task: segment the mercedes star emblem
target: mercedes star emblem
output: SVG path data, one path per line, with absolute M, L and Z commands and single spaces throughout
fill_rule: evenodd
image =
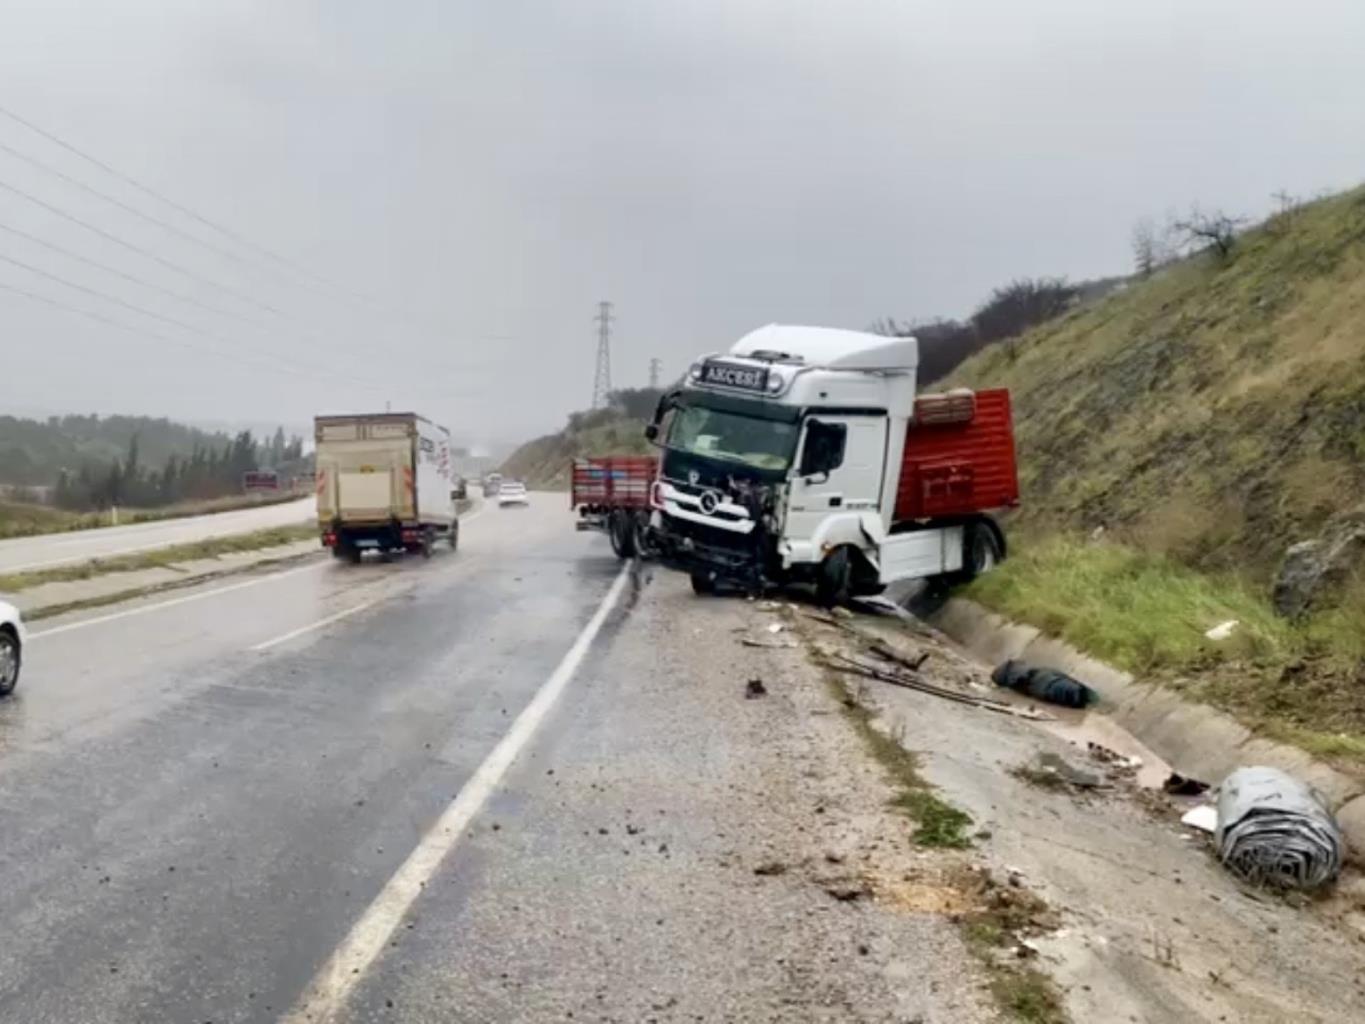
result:
M 714 514 L 722 497 L 716 491 L 704 491 L 700 497 L 699 501 L 699 505 L 702 512 L 708 515 Z

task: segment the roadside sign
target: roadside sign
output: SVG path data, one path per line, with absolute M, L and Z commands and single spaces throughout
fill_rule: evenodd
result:
M 272 470 L 260 470 L 258 471 L 250 471 L 243 474 L 243 489 L 248 492 L 257 491 L 275 491 L 279 489 L 279 481 L 278 474 Z

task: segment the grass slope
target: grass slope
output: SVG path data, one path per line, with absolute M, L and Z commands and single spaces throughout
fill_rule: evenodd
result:
M 1332 512 L 1365 496 L 1365 189 L 1358 189 L 1274 218 L 1242 238 L 1226 266 L 1207 254 L 1181 261 L 1101 302 L 973 358 L 954 375 L 955 383 L 1007 385 L 1014 392 L 1024 494 L 1022 521 L 1053 529 L 1107 527 L 1122 539 L 1200 567 L 1237 569 L 1264 583 L 1289 543 L 1312 534 Z
M 573 458 L 584 456 L 616 454 L 641 454 L 655 451 L 643 436 L 644 422 L 609 410 L 583 415 L 581 426 L 571 425 L 559 433 L 542 436 L 523 445 L 511 454 L 500 469 L 506 477 L 523 480 L 531 489 L 554 490 L 567 490 L 570 482 L 570 466 Z
M 970 595 L 1110 661 L 1231 711 L 1252 727 L 1359 770 L 1365 766 L 1365 579 L 1357 579 L 1303 622 L 1285 623 L 1269 610 L 1269 585 L 1286 546 L 1315 534 L 1329 516 L 1365 498 L 1365 191 L 1357 189 L 1273 218 L 1240 239 L 1228 263 L 1203 254 L 1171 265 L 1093 307 L 1083 309 L 973 358 L 954 376 L 954 384 L 1010 386 L 1014 398 L 1024 502 L 1013 523 L 1015 552 L 1000 570 L 973 585 Z M 1209 642 L 1203 631 L 1228 618 L 1241 622 L 1231 641 Z

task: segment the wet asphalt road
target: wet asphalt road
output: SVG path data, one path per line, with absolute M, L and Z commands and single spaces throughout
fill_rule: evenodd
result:
M 0 573 L 40 570 L 95 558 L 114 557 L 153 549 L 305 522 L 315 515 L 315 500 L 308 498 L 247 509 L 123 526 L 0 540 Z
M 328 561 L 35 625 L 19 692 L 0 706 L 0 905 L 5 955 L 0 958 L 0 1021 L 70 1024 L 88 1021 L 277 1021 L 559 663 L 620 572 L 601 537 L 575 533 L 561 496 L 537 495 L 530 510 L 486 510 L 465 522 L 459 553 L 354 567 Z M 335 615 L 330 625 L 281 640 Z

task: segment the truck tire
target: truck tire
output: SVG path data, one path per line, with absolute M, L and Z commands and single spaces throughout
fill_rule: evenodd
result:
M 349 562 L 354 565 L 360 564 L 362 560 L 362 550 L 351 543 L 344 546 L 344 555 Z
M 431 559 L 435 544 L 435 532 L 433 527 L 427 527 L 423 531 L 420 547 L 420 552 L 425 559 Z
M 632 522 L 634 534 L 633 538 L 635 551 L 641 558 L 651 558 L 657 556 L 657 549 L 650 531 L 650 513 L 645 510 L 639 510 L 632 514 Z
M 850 596 L 852 579 L 852 560 L 848 546 L 841 546 L 830 552 L 821 563 L 816 580 L 816 591 L 818 602 L 825 607 L 833 607 L 847 602 Z
M 0 697 L 10 695 L 18 684 L 22 660 L 21 656 L 22 652 L 18 638 L 8 626 L 0 628 Z
M 716 584 L 712 574 L 704 572 L 691 572 L 690 577 L 691 585 L 694 593 L 700 596 L 716 594 Z
M 985 522 L 977 522 L 968 525 L 965 531 L 964 542 L 964 565 L 962 571 L 956 575 L 954 582 L 966 583 L 994 569 L 1001 559 L 999 543 L 993 528 Z
M 635 554 L 635 540 L 633 527 L 628 514 L 622 510 L 618 509 L 611 512 L 608 519 L 608 530 L 613 551 L 620 559 L 629 559 Z
M 452 552 L 458 549 L 459 535 L 459 523 L 457 519 L 451 525 L 448 536 L 449 545 Z

